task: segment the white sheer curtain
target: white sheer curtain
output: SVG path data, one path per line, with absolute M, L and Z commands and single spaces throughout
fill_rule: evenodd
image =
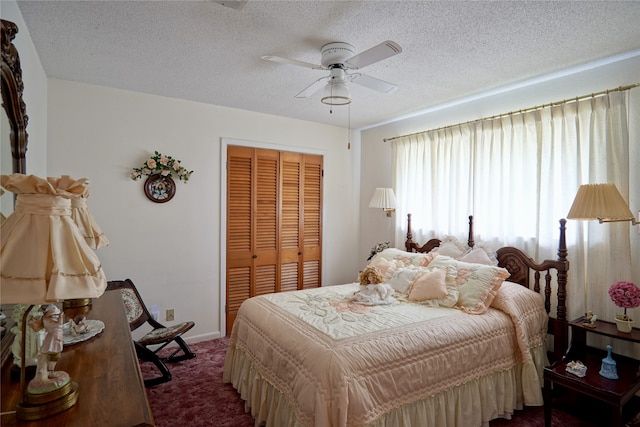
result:
M 579 185 L 586 183 L 614 182 L 627 201 L 629 190 L 629 132 L 627 122 L 627 90 L 524 113 L 463 124 L 404 137 L 393 140 L 393 183 L 397 198 L 396 241 L 404 241 L 406 230 L 406 214 L 411 212 L 414 241 L 422 243 L 434 236 L 453 235 L 466 240 L 468 215 L 474 215 L 475 238 L 493 248 L 508 245 L 519 247 L 538 260 L 557 258 L 559 220 L 567 215 Z M 567 303 L 569 320 L 582 315 L 587 309 L 595 312 L 600 318 L 611 320 L 620 309 L 611 302 L 607 292 L 610 285 L 619 280 L 631 280 L 631 253 L 628 222 L 600 224 L 596 221 L 567 221 L 567 243 L 569 247 L 570 270 Z M 640 320 L 640 309 L 635 309 L 632 316 Z

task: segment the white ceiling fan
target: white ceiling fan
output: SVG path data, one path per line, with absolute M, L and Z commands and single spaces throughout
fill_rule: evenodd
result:
M 355 48 L 350 44 L 343 42 L 331 42 L 321 47 L 321 65 L 270 55 L 262 56 L 262 59 L 275 62 L 321 70 L 328 70 L 330 75 L 320 78 L 298 93 L 294 98 L 306 98 L 312 95 L 324 87 L 325 92 L 320 102 L 330 105 L 345 105 L 351 103 L 351 98 L 347 82 L 353 82 L 362 86 L 384 93 L 391 93 L 397 89 L 397 85 L 357 72 L 351 72 L 401 53 L 403 49 L 395 42 L 388 40 L 360 53 L 355 54 Z

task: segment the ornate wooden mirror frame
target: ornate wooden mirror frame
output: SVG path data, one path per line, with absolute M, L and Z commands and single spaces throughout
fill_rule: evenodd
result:
M 23 93 L 24 85 L 22 79 L 22 72 L 18 52 L 12 42 L 18 30 L 17 26 L 13 23 L 5 20 L 1 20 L 1 40 L 2 62 L 0 68 L 2 87 L 2 100 L 4 109 L 9 119 L 10 127 L 11 150 L 13 159 L 13 173 L 26 173 L 26 154 L 28 134 L 26 130 L 28 119 L 26 112 L 26 106 L 23 100 Z
M 18 30 L 17 25 L 9 21 L 1 20 L 1 50 L 2 60 L 0 66 L 0 74 L 2 97 L 2 104 L 10 125 L 9 134 L 9 140 L 12 158 L 12 173 L 26 173 L 26 152 L 28 135 L 26 129 L 28 121 L 25 104 L 23 100 L 23 92 L 24 86 L 22 78 L 22 72 L 18 52 L 12 42 Z M 13 338 L 13 334 L 9 331 L 12 321 L 7 315 L 6 329 L 0 341 L 1 357 L 2 365 L 10 353 L 10 349 Z

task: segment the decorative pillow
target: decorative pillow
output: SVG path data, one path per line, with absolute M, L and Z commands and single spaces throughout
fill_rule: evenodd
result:
M 480 264 L 462 262 L 449 257 L 437 256 L 429 265 L 435 268 L 441 268 L 449 266 L 454 267 L 457 272 L 456 282 L 459 290 L 459 295 L 456 306 L 466 312 L 472 314 L 481 314 L 486 312 L 503 282 L 510 276 L 507 270 L 499 267 Z
M 383 283 L 388 283 L 393 276 L 397 269 L 405 266 L 406 265 L 402 262 L 394 260 L 388 260 L 384 258 L 380 257 L 378 258 L 373 258 L 367 265 L 367 267 L 376 267 L 381 273 L 383 277 Z
M 461 257 L 467 253 L 468 249 L 466 245 L 460 242 L 456 237 L 450 236 L 445 236 L 441 241 L 440 245 L 431 251 L 439 255 L 448 256 L 452 258 L 457 259 Z
M 374 262 L 382 258 L 388 260 L 394 260 L 396 256 L 400 255 L 401 254 L 411 254 L 409 253 L 396 248 L 388 248 L 379 252 L 371 258 L 372 259 L 368 262 Z
M 436 299 L 441 299 L 447 297 L 447 289 L 445 281 L 446 275 L 446 270 L 440 269 L 431 269 L 415 279 L 411 286 L 408 297 L 409 301 L 422 301 Z
M 388 283 L 396 292 L 400 294 L 407 295 L 408 291 L 412 284 L 418 277 L 424 273 L 423 270 L 418 268 L 402 267 L 403 268 L 398 268 L 388 282 Z
M 457 273 L 454 267 L 449 266 L 445 268 L 430 268 L 426 271 L 445 270 L 445 278 L 446 296 L 438 299 L 430 299 L 420 302 L 421 305 L 432 307 L 455 307 L 459 297 L 459 292 L 456 280 Z
M 496 265 L 498 260 L 492 260 L 484 249 L 479 248 L 475 248 L 463 256 L 457 259 L 460 261 L 470 263 L 474 263 L 486 265 Z
M 390 261 L 394 261 L 404 266 L 427 266 L 429 263 L 437 254 L 429 253 L 418 253 L 402 251 L 402 250 L 394 248 L 388 248 L 375 255 L 370 261 L 370 263 L 377 262 L 382 258 Z
M 387 282 L 392 276 L 395 271 L 398 267 L 397 263 L 395 261 L 391 261 L 381 257 L 379 258 L 374 258 L 368 263 L 367 267 L 375 267 L 379 271 L 383 278 L 383 282 Z
M 474 246 L 474 250 L 479 249 L 485 252 L 485 253 L 489 259 L 491 264 L 489 265 L 498 265 L 498 261 L 496 255 L 496 251 L 492 250 L 488 243 L 482 242 L 476 242 Z

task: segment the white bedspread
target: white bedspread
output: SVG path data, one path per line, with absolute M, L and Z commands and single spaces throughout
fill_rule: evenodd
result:
M 374 425 L 390 415 L 414 405 L 464 385 L 479 384 L 496 374 L 510 377 L 507 382 L 520 390 L 500 391 L 511 401 L 507 404 L 491 404 L 509 413 L 515 404 L 542 405 L 541 372 L 543 364 L 539 354 L 532 358 L 532 350 L 542 350 L 546 335 L 547 318 L 541 296 L 518 285 L 505 282 L 488 312 L 482 315 L 471 315 L 452 308 L 430 308 L 412 303 L 399 301 L 388 305 L 364 306 L 349 301 L 359 285 L 353 284 L 266 295 L 249 299 L 242 304 L 235 322 L 225 363 L 223 380 L 234 384 L 254 414 L 269 412 L 282 412 L 295 421 L 290 425 L 313 426 L 351 426 Z M 482 414 L 483 419 L 502 414 Z M 461 423 L 447 421 L 447 425 L 465 425 Z M 283 413 L 276 416 L 282 421 Z

